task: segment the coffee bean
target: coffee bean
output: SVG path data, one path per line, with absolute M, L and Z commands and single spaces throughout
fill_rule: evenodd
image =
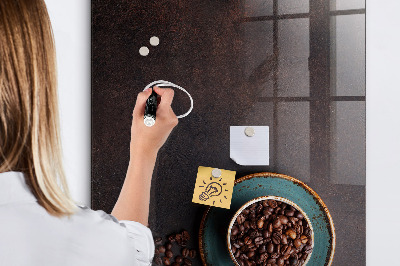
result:
M 283 215 L 282 215 L 278 216 L 278 217 L 281 223 L 282 224 L 286 225 L 289 221 L 287 217 Z
M 267 246 L 267 252 L 271 254 L 272 252 L 273 254 L 274 249 L 274 245 L 271 243 L 270 242 Z
M 239 249 L 236 251 L 235 257 L 237 257 L 235 258 L 239 257 L 241 253 Z
M 260 213 L 263 209 L 263 208 L 262 204 L 258 206 L 256 210 L 257 213 Z
M 263 228 L 264 224 L 264 220 L 263 219 L 259 219 L 257 222 L 257 226 L 259 229 Z
M 236 236 L 239 232 L 239 230 L 237 226 L 233 226 L 231 230 L 231 235 Z
M 311 245 L 306 245 L 303 249 L 304 253 L 308 254 L 312 252 L 312 248 L 313 249 Z
M 302 213 L 298 211 L 297 210 L 295 214 L 296 218 L 301 219 L 305 218 L 304 217 Z
M 252 258 L 255 254 L 255 252 L 253 251 L 248 251 L 250 252 L 246 252 L 248 253 L 246 254 L 248 258 Z
M 285 245 L 288 244 L 287 237 L 285 234 L 283 236 L 282 234 L 281 243 Z
M 192 266 L 192 261 L 186 258 L 184 258 L 184 262 L 185 264 L 190 266 L 191 264 Z
M 272 239 L 273 243 L 275 244 L 279 244 L 282 237 L 282 236 L 279 232 L 275 232 L 274 234 L 273 232 Z
M 295 239 L 294 241 L 294 245 L 297 249 L 298 248 L 301 246 L 302 242 L 300 239 Z
M 289 256 L 289 264 L 292 265 L 296 265 L 298 261 L 299 260 L 295 257 L 291 256 L 290 258 Z
M 191 258 L 195 258 L 197 253 L 196 250 L 192 249 L 191 251 L 190 249 L 189 255 Z
M 255 221 L 251 221 L 250 224 L 250 228 L 255 229 L 253 230 L 257 229 L 257 222 Z
M 162 265 L 163 263 L 162 259 L 158 256 L 156 256 L 155 258 L 154 256 L 154 261 L 156 265 Z
M 292 247 L 290 246 L 286 246 L 288 247 L 284 250 L 283 254 L 285 257 L 289 257 L 292 251 Z
M 162 243 L 162 238 L 160 237 L 158 237 L 154 239 L 155 244 L 157 245 L 161 245 Z
M 261 245 L 258 250 L 259 251 L 257 252 L 261 254 L 266 253 L 266 245 Z
M 261 245 L 263 242 L 263 237 L 257 237 L 256 239 L 255 237 L 254 243 L 257 245 Z
M 303 244 L 305 244 L 309 241 L 308 240 L 307 236 L 303 235 L 301 235 L 300 239 Z
M 188 257 L 189 255 L 189 250 L 187 248 L 183 248 L 181 254 L 183 255 L 181 256 Z
M 296 232 L 292 229 L 288 229 L 286 232 L 286 236 L 287 234 L 290 238 L 295 239 L 296 237 Z
M 173 249 L 172 248 L 172 243 L 167 243 L 165 247 L 167 250 Z
M 188 231 L 184 230 L 182 233 L 182 239 L 186 241 L 190 240 L 190 235 Z
M 160 246 L 158 247 L 159 253 L 165 253 L 166 249 L 164 246 Z
M 175 237 L 175 241 L 176 241 L 178 245 L 182 245 L 182 243 L 183 239 L 181 234 L 176 234 Z
M 270 257 L 274 259 L 275 259 L 279 258 L 279 254 L 277 253 L 272 253 Z
M 273 222 L 273 226 L 274 228 L 278 228 L 281 227 L 281 223 L 280 219 L 276 218 L 275 219 Z
M 276 253 L 280 254 L 281 252 L 281 245 L 276 245 Z
M 175 262 L 180 263 L 182 263 L 183 259 L 180 255 L 179 255 L 175 257 Z
M 186 247 L 187 245 L 187 241 L 186 240 L 182 240 L 181 244 L 179 245 L 182 247 Z
M 273 229 L 273 227 L 272 223 L 269 223 L 268 228 L 269 233 L 272 233 Z
M 285 210 L 285 215 L 287 216 L 291 216 L 289 217 L 294 216 L 295 212 L 292 210 Z
M 277 206 L 277 202 L 274 200 L 270 199 L 269 201 L 268 199 L 268 205 L 273 208 L 276 208 Z
M 260 256 L 260 260 L 263 262 L 267 260 L 268 256 L 268 253 L 262 253 Z
M 176 235 L 170 235 L 168 238 L 169 241 L 171 242 L 175 242 L 175 239 Z
M 241 224 L 245 221 L 245 218 L 243 214 L 239 214 L 241 215 L 238 215 L 237 219 L 236 219 L 238 224 L 240 225 Z
M 172 263 L 172 266 L 180 266 L 180 264 L 176 262 Z
M 166 257 L 168 258 L 172 258 L 173 256 L 173 252 L 171 250 L 167 250 L 165 253 Z
M 169 258 L 165 257 L 163 257 L 163 264 L 166 265 L 170 265 L 171 264 Z
M 293 224 L 295 224 L 298 220 L 298 218 L 293 217 L 289 217 L 289 221 Z
M 285 259 L 284 261 L 283 257 L 282 257 L 278 258 L 278 260 L 276 262 L 277 265 L 279 266 L 283 266 L 285 263 Z

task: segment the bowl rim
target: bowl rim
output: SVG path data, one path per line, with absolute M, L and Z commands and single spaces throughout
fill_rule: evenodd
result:
M 287 175 L 270 172 L 258 172 L 260 173 L 255 173 L 247 175 L 235 180 L 234 185 L 238 184 L 246 180 L 252 179 L 254 177 L 276 177 L 284 179 L 289 180 L 296 183 L 304 188 L 310 192 L 317 200 L 324 210 L 325 213 L 328 218 L 331 232 L 331 237 L 332 237 L 330 254 L 325 263 L 325 265 L 329 266 L 332 264 L 335 251 L 336 243 L 336 237 L 334 225 L 332 217 L 326 205 L 322 200 L 318 194 L 310 187 L 303 182 L 297 179 Z M 203 239 L 202 235 L 204 234 L 204 226 L 212 206 L 208 206 L 204 212 L 200 225 L 199 232 L 199 247 L 200 255 L 203 265 L 207 265 L 205 255 L 205 251 L 203 248 Z
M 309 225 L 309 226 L 311 230 L 311 235 L 312 243 L 311 245 L 314 249 L 314 232 L 311 221 L 310 220 L 308 216 L 297 204 L 290 200 L 286 198 L 278 196 L 270 195 L 266 195 L 264 196 L 260 196 L 252 199 L 243 204 L 235 213 L 232 217 L 229 224 L 226 242 L 230 257 L 235 264 L 235 265 L 240 266 L 231 250 L 231 241 L 230 243 L 231 230 L 238 216 L 247 208 L 251 205 L 257 202 L 273 199 L 274 200 L 283 202 L 295 208 L 296 210 L 301 212 Z M 309 253 L 305 262 L 304 265 L 306 265 L 310 259 L 312 254 L 312 253 L 313 252 Z

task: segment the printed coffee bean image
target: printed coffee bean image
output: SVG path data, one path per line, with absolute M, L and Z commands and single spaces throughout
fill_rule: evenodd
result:
M 196 258 L 197 252 L 195 249 L 190 249 L 186 247 L 187 243 L 190 239 L 190 235 L 188 231 L 184 230 L 180 233 L 172 234 L 165 238 L 167 239 L 163 246 L 163 241 L 161 237 L 156 237 L 154 240 L 156 248 L 155 249 L 155 253 L 153 261 L 154 265 L 184 265 L 188 266 L 192 265 L 191 259 Z M 179 247 L 178 251 L 175 250 L 176 246 Z M 180 248 L 180 254 L 175 254 L 178 253 Z M 174 254 L 173 248 L 176 253 Z
M 231 250 L 239 265 L 286 265 L 299 266 L 304 264 L 313 249 L 312 245 L 311 230 L 308 223 L 303 214 L 290 205 L 277 200 L 270 199 L 254 203 L 242 211 L 237 217 L 231 230 L 230 240 L 231 242 Z

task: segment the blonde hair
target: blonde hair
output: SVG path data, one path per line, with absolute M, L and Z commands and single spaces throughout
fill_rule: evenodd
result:
M 39 203 L 51 214 L 55 216 L 72 215 L 77 207 L 70 195 L 63 168 L 59 124 L 55 48 L 53 34 L 50 21 L 45 4 L 43 0 L 0 0 L 0 172 L 13 171 L 22 171 L 25 175 L 26 181 Z

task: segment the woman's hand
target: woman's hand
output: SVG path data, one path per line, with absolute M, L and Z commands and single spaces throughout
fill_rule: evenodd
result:
M 178 123 L 178 119 L 172 109 L 171 105 L 174 95 L 174 90 L 169 88 L 160 88 L 155 86 L 153 89 L 157 94 L 161 96 L 161 100 L 157 108 L 156 117 L 156 123 L 151 127 L 147 127 L 144 123 L 144 113 L 146 102 L 152 92 L 151 88 L 146 91 L 140 92 L 137 97 L 136 104 L 134 108 L 132 116 L 133 116 L 131 130 L 131 141 L 130 146 L 131 156 L 136 153 L 158 153 L 159 150 L 165 142 L 173 129 Z

